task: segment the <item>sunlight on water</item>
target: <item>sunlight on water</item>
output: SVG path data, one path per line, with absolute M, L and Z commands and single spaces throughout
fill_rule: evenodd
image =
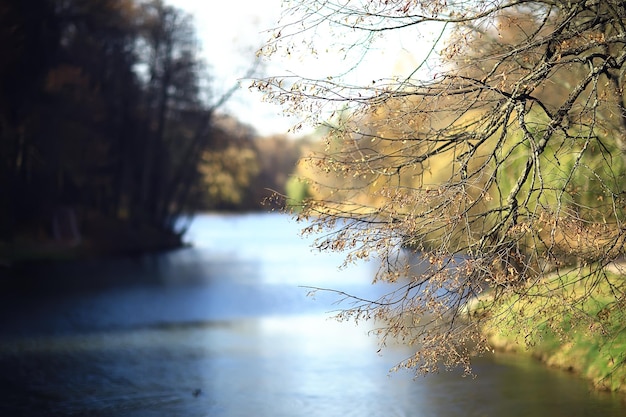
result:
M 414 379 L 410 372 L 389 373 L 390 369 L 413 352 L 402 344 L 378 351 L 378 339 L 368 334 L 373 323 L 341 323 L 331 319 L 339 295 L 321 290 L 309 297 L 307 286 L 333 288 L 374 300 L 393 287 L 370 284 L 376 267 L 370 262 L 339 270 L 342 255 L 317 253 L 297 234 L 302 226 L 283 215 L 206 216 L 196 218 L 189 237 L 197 243 L 195 247 L 145 259 L 90 262 L 47 270 L 45 278 L 76 283 L 90 278 L 105 283 L 114 276 L 115 283 L 96 290 L 64 288 L 68 291 L 39 292 L 37 296 L 3 294 L 0 341 L 0 416 L 189 417 L 369 417 L 532 416 L 569 417 L 596 416 L 616 417 L 625 415 L 626 406 L 618 399 L 590 393 L 586 383 L 566 374 L 548 370 L 531 361 L 483 359 L 476 361 L 477 379 L 462 378 L 454 373 Z
M 301 231 L 307 224 L 298 222 L 290 216 L 277 214 L 261 215 L 250 215 L 234 217 L 211 215 L 199 217 L 194 223 L 195 227 L 188 236 L 199 250 L 206 250 L 210 257 L 220 257 L 224 260 L 231 259 L 241 264 L 252 263 L 258 268 L 256 271 L 263 282 L 299 285 L 323 285 L 336 284 L 345 285 L 370 283 L 377 268 L 374 263 L 364 262 L 348 265 L 345 269 L 340 269 L 346 256 L 341 253 L 320 252 L 312 246 L 316 236 L 301 236 Z
M 400 393 L 395 380 L 403 381 L 400 374 L 391 379 L 387 375 L 388 371 L 394 364 L 390 358 L 376 355 L 376 340 L 368 336 L 365 328 L 349 323 L 339 323 L 317 315 L 288 317 L 268 317 L 257 320 L 256 328 L 248 328 L 247 335 L 240 333 L 228 335 L 227 329 L 221 329 L 218 339 L 211 342 L 213 346 L 223 344 L 223 352 L 238 352 L 242 367 L 223 374 L 217 369 L 219 377 L 213 380 L 214 401 L 220 405 L 225 413 L 236 403 L 242 389 L 252 389 L 246 396 L 249 400 L 239 406 L 253 415 L 296 416 L 358 415 L 362 416 L 401 415 L 391 412 Z M 250 400 L 254 408 L 249 408 Z

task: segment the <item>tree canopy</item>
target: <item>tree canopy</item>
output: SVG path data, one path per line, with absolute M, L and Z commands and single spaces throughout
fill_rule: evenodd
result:
M 624 256 L 626 192 L 626 97 L 623 90 L 626 67 L 626 3 L 616 0 L 560 0 L 418 1 L 414 0 L 344 1 L 295 0 L 286 2 L 283 21 L 262 53 L 270 55 L 317 54 L 322 33 L 331 33 L 347 62 L 348 73 L 266 78 L 255 83 L 270 98 L 328 128 L 324 148 L 312 154 L 303 170 L 312 197 L 303 201 L 301 216 L 312 223 L 306 231 L 324 231 L 317 244 L 320 249 L 347 251 L 348 259 L 379 257 L 382 265 L 377 279 L 402 283 L 399 289 L 378 300 L 358 300 L 340 314 L 340 318 L 377 319 L 383 345 L 388 338 L 398 338 L 416 346 L 415 355 L 403 364 L 425 373 L 447 366 L 469 365 L 471 353 L 489 348 L 481 331 L 486 320 L 497 321 L 503 305 L 514 305 L 522 339 L 533 344 L 546 328 L 567 337 L 562 328 L 564 315 L 602 334 L 606 349 L 625 327 L 609 328 L 606 317 L 623 317 L 626 281 L 611 274 Z M 422 54 L 410 70 L 356 85 L 349 76 L 368 63 L 367 56 L 397 40 L 422 45 Z M 601 312 L 594 309 L 599 288 L 607 301 Z M 626 359 L 623 351 L 611 359 L 614 366 L 621 366 Z

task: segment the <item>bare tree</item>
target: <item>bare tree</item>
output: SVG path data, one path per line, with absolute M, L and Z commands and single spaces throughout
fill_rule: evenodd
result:
M 416 345 L 416 354 L 403 364 L 425 373 L 447 366 L 468 365 L 472 353 L 487 348 L 481 329 L 486 320 L 495 321 L 503 303 L 514 305 L 522 337 L 531 342 L 544 328 L 561 329 L 563 315 L 602 327 L 602 317 L 589 309 L 594 288 L 604 288 L 609 301 L 606 313 L 620 314 L 626 300 L 624 279 L 615 279 L 607 271 L 624 253 L 626 113 L 623 87 L 626 68 L 626 3 L 616 0 L 342 1 L 288 1 L 283 23 L 263 52 L 269 54 L 291 53 L 308 40 L 308 52 L 315 52 L 315 33 L 329 30 L 348 33 L 346 50 L 355 68 L 388 36 L 399 32 L 405 41 L 437 29 L 423 61 L 407 76 L 374 80 L 366 85 L 354 85 L 330 73 L 321 78 L 277 77 L 257 81 L 268 97 L 327 126 L 326 149 L 310 157 L 309 174 L 314 197 L 304 202 L 301 216 L 313 223 L 307 230 L 327 232 L 318 240 L 318 248 L 348 251 L 348 259 L 380 257 L 382 266 L 377 279 L 403 282 L 398 290 L 378 300 L 357 300 L 340 314 L 340 318 L 377 319 L 383 344 L 391 336 Z

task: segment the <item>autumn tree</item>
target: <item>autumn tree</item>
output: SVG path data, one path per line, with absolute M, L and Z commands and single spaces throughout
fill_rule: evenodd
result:
M 247 211 L 265 211 L 284 208 L 285 199 L 275 198 L 275 193 L 282 195 L 286 193 L 287 183 L 299 159 L 303 153 L 302 147 L 307 143 L 306 138 L 295 139 L 281 135 L 259 136 L 252 126 L 247 125 L 230 116 L 216 115 L 214 125 L 212 146 L 202 153 L 200 165 L 203 180 L 196 188 L 204 203 L 201 209 L 208 210 Z
M 626 66 L 626 4 L 618 0 L 466 1 L 431 1 L 395 0 L 335 2 L 304 0 L 287 2 L 282 24 L 262 52 L 269 55 L 318 54 L 326 45 L 316 45 L 317 34 L 331 32 L 341 59 L 349 58 L 346 73 L 267 78 L 256 82 L 269 98 L 329 128 L 325 149 L 309 158 L 313 198 L 303 203 L 301 217 L 311 222 L 306 231 L 325 231 L 316 244 L 322 249 L 347 251 L 348 259 L 380 257 L 378 280 L 399 282 L 397 290 L 378 300 L 354 300 L 338 317 L 377 320 L 382 343 L 393 337 L 415 346 L 416 354 L 403 364 L 426 373 L 445 366 L 469 365 L 470 353 L 488 348 L 481 329 L 486 319 L 493 320 L 503 303 L 516 312 L 522 339 L 533 344 L 546 328 L 566 337 L 561 318 L 588 324 L 588 329 L 601 329 L 607 347 L 624 326 L 608 327 L 606 318 L 623 316 L 626 282 L 608 272 L 624 254 L 625 187 L 626 99 L 623 89 Z M 420 42 L 423 54 L 411 70 L 358 84 L 353 81 L 369 56 L 390 42 Z M 599 289 L 607 301 L 602 312 L 594 310 Z M 625 359 L 623 353 L 612 358 L 612 366 L 621 366 Z

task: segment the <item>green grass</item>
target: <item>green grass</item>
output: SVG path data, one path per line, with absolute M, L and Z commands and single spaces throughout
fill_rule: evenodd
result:
M 599 273 L 586 273 L 581 269 L 566 274 L 546 277 L 497 302 L 485 298 L 473 309 L 487 318 L 484 329 L 495 349 L 515 351 L 531 355 L 552 366 L 573 371 L 590 380 L 597 389 L 626 392 L 626 277 L 604 271 Z

